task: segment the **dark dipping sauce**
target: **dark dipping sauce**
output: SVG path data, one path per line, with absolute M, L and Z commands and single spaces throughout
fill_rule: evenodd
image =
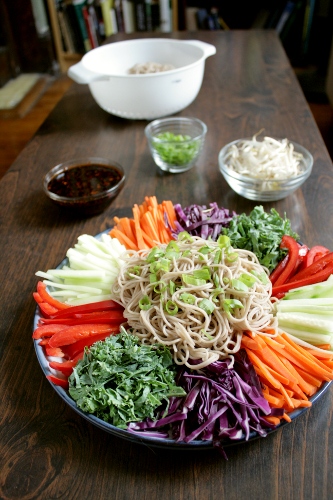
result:
M 59 196 L 69 198 L 88 197 L 97 195 L 106 191 L 117 185 L 119 183 L 123 176 L 119 170 L 115 167 L 107 167 L 101 164 L 80 165 L 67 169 L 54 176 L 49 182 L 47 186 L 47 190 Z

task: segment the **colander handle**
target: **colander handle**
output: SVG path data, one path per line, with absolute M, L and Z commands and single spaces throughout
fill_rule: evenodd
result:
M 194 45 L 202 49 L 204 53 L 204 57 L 206 58 L 215 54 L 216 54 L 216 48 L 214 45 L 198 40 L 189 40 L 185 42 L 190 44 L 193 45 Z
M 67 73 L 70 78 L 76 82 L 80 84 L 88 84 L 96 81 L 105 79 L 105 76 L 87 69 L 83 66 L 82 61 L 80 61 L 69 68 Z

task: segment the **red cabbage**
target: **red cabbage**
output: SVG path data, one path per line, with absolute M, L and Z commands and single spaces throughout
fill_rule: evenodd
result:
M 186 231 L 195 236 L 199 236 L 204 239 L 208 239 L 209 237 L 213 240 L 216 241 L 221 232 L 223 227 L 227 227 L 233 217 L 237 215 L 234 211 L 230 212 L 227 208 L 219 208 L 216 202 L 210 204 L 208 208 L 204 205 L 191 205 L 184 208 L 179 204 L 175 204 L 174 208 L 177 216 L 176 229 L 172 231 L 175 238 L 179 232 Z
M 260 382 L 256 373 L 244 350 L 240 350 L 235 356 L 234 368 L 229 368 L 230 360 L 217 361 L 198 371 L 191 370 L 183 367 L 178 373 L 177 384 L 185 389 L 187 396 L 183 398 L 176 397 L 170 398 L 168 410 L 161 410 L 156 420 L 148 419 L 142 422 L 129 423 L 128 430 L 132 432 L 138 432 L 142 435 L 152 435 L 157 436 L 159 431 L 164 434 L 159 436 L 163 438 L 168 430 L 172 438 L 179 442 L 184 442 L 188 443 L 196 439 L 208 440 L 225 455 L 223 451 L 223 443 L 227 440 L 249 439 L 255 432 L 260 436 L 267 436 L 267 430 L 275 427 L 263 417 L 273 413 L 262 393 Z M 278 410 L 277 414 L 282 414 Z

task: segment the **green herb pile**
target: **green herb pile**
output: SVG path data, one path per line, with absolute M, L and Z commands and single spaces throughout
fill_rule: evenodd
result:
M 86 412 L 94 414 L 103 420 L 126 430 L 128 422 L 141 421 L 148 417 L 154 418 L 155 410 L 164 402 L 168 403 L 168 398 L 172 396 L 184 396 L 185 392 L 181 387 L 177 387 L 175 383 L 176 368 L 168 348 L 160 345 L 142 345 L 137 337 L 123 330 L 119 335 L 111 336 L 103 341 L 96 342 L 85 354 L 83 359 L 78 363 L 69 379 L 69 392 L 79 408 Z
M 272 272 L 279 262 L 286 254 L 285 250 L 280 249 L 280 245 L 283 235 L 287 234 L 298 240 L 299 236 L 291 228 L 291 224 L 289 219 L 280 216 L 276 210 L 272 208 L 270 212 L 265 212 L 263 206 L 256 206 L 248 215 L 244 214 L 236 215 L 230 222 L 228 228 L 223 229 L 223 234 L 228 235 L 231 241 L 231 245 L 236 248 L 248 250 L 256 254 L 260 263 Z
M 164 162 L 173 165 L 185 165 L 192 161 L 195 157 L 200 147 L 200 140 L 192 141 L 190 136 L 178 134 L 177 135 L 170 132 L 165 132 L 157 135 L 156 138 L 163 141 L 169 141 L 169 143 L 162 143 L 158 141 L 153 141 L 153 146 Z

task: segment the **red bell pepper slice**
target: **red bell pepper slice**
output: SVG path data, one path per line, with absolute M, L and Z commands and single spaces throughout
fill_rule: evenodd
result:
M 288 282 L 278 286 L 274 286 L 272 291 L 272 295 L 276 297 L 280 298 L 287 292 L 292 289 L 298 288 L 309 285 L 326 281 L 333 272 L 333 260 L 320 270 L 312 274 L 309 274 L 306 276 L 303 275 L 300 279 L 293 279 Z M 294 278 L 299 275 L 303 273 L 303 271 L 299 273 Z M 304 270 L 306 272 L 308 268 Z
M 57 309 L 48 303 L 46 302 L 42 302 L 37 304 L 41 312 L 46 318 L 50 318 L 53 315 L 59 310 Z
M 299 245 L 295 239 L 288 235 L 284 235 L 281 241 L 280 248 L 288 249 L 288 260 L 284 268 L 280 274 L 275 281 L 275 286 L 281 285 L 281 284 L 285 283 L 288 279 L 293 273 L 295 269 L 298 262 L 299 256 Z
M 56 333 L 50 338 L 49 343 L 49 347 L 59 347 L 74 343 L 82 339 L 89 337 L 93 337 L 99 334 L 108 333 L 108 334 L 115 333 L 119 331 L 119 325 L 114 326 L 102 324 L 81 324 L 79 325 L 70 326 Z
M 272 284 L 274 284 L 279 276 L 280 276 L 282 272 L 285 268 L 287 264 L 289 259 L 289 255 L 287 254 L 279 263 L 276 267 L 272 272 L 269 277 Z
M 42 318 L 40 320 L 40 324 L 57 324 L 72 325 L 94 323 L 104 323 L 113 324 L 117 323 L 120 324 L 124 321 L 123 310 L 111 310 L 113 311 L 97 312 L 90 313 L 84 314 L 74 314 L 73 317 L 68 317 L 60 316 L 62 317 Z
M 49 345 L 49 342 L 46 346 L 45 344 L 45 351 L 47 356 L 56 357 L 64 357 L 64 353 L 60 347 L 53 347 Z
M 71 316 L 75 314 L 82 314 L 112 310 L 124 310 L 123 306 L 112 300 L 104 300 L 106 301 L 95 302 L 74 306 L 72 306 L 68 309 L 59 310 L 54 316 L 56 318 L 60 318 L 67 317 Z
M 302 280 L 303 278 L 307 278 L 309 276 L 316 274 L 326 268 L 329 264 L 333 263 L 333 252 L 330 252 L 311 264 L 311 265 L 295 274 L 289 281 L 291 283 L 295 281 Z
M 59 362 L 53 361 L 49 362 L 49 367 L 61 372 L 62 373 L 67 376 L 71 376 L 70 375 L 73 371 L 73 369 L 76 365 L 80 359 L 82 359 L 84 355 L 84 351 L 82 351 L 77 355 L 76 355 L 74 359 L 65 361 L 63 362 Z
M 310 249 L 306 257 L 304 264 L 304 268 L 308 267 L 314 262 L 318 260 L 322 257 L 330 253 L 329 249 L 325 247 L 320 245 L 316 245 Z
M 65 328 L 67 328 L 67 325 L 61 324 L 48 324 L 46 325 L 39 326 L 34 330 L 33 335 L 32 334 L 33 339 L 40 339 L 46 337 L 50 337 L 54 335 L 57 332 Z
M 38 304 L 44 302 L 42 298 L 39 294 L 40 293 L 34 292 L 33 295 L 33 297 L 36 303 Z
M 95 342 L 104 340 L 111 335 L 109 332 L 97 335 L 80 340 L 72 344 L 68 345 L 62 347 L 62 351 L 64 352 L 66 358 L 70 360 L 75 359 L 76 356 L 86 348 L 84 347 L 89 347 L 95 343 Z M 120 331 L 112 333 L 112 334 L 116 334 Z
M 57 309 L 57 310 L 70 308 L 72 306 L 70 306 L 55 299 L 47 292 L 47 288 L 45 284 L 41 281 L 40 280 L 37 284 L 37 292 L 43 300 L 45 302 Z
M 46 378 L 54 384 L 62 387 L 68 390 L 69 386 L 69 384 L 68 380 L 57 377 L 56 376 L 51 374 L 52 375 L 47 375 Z

